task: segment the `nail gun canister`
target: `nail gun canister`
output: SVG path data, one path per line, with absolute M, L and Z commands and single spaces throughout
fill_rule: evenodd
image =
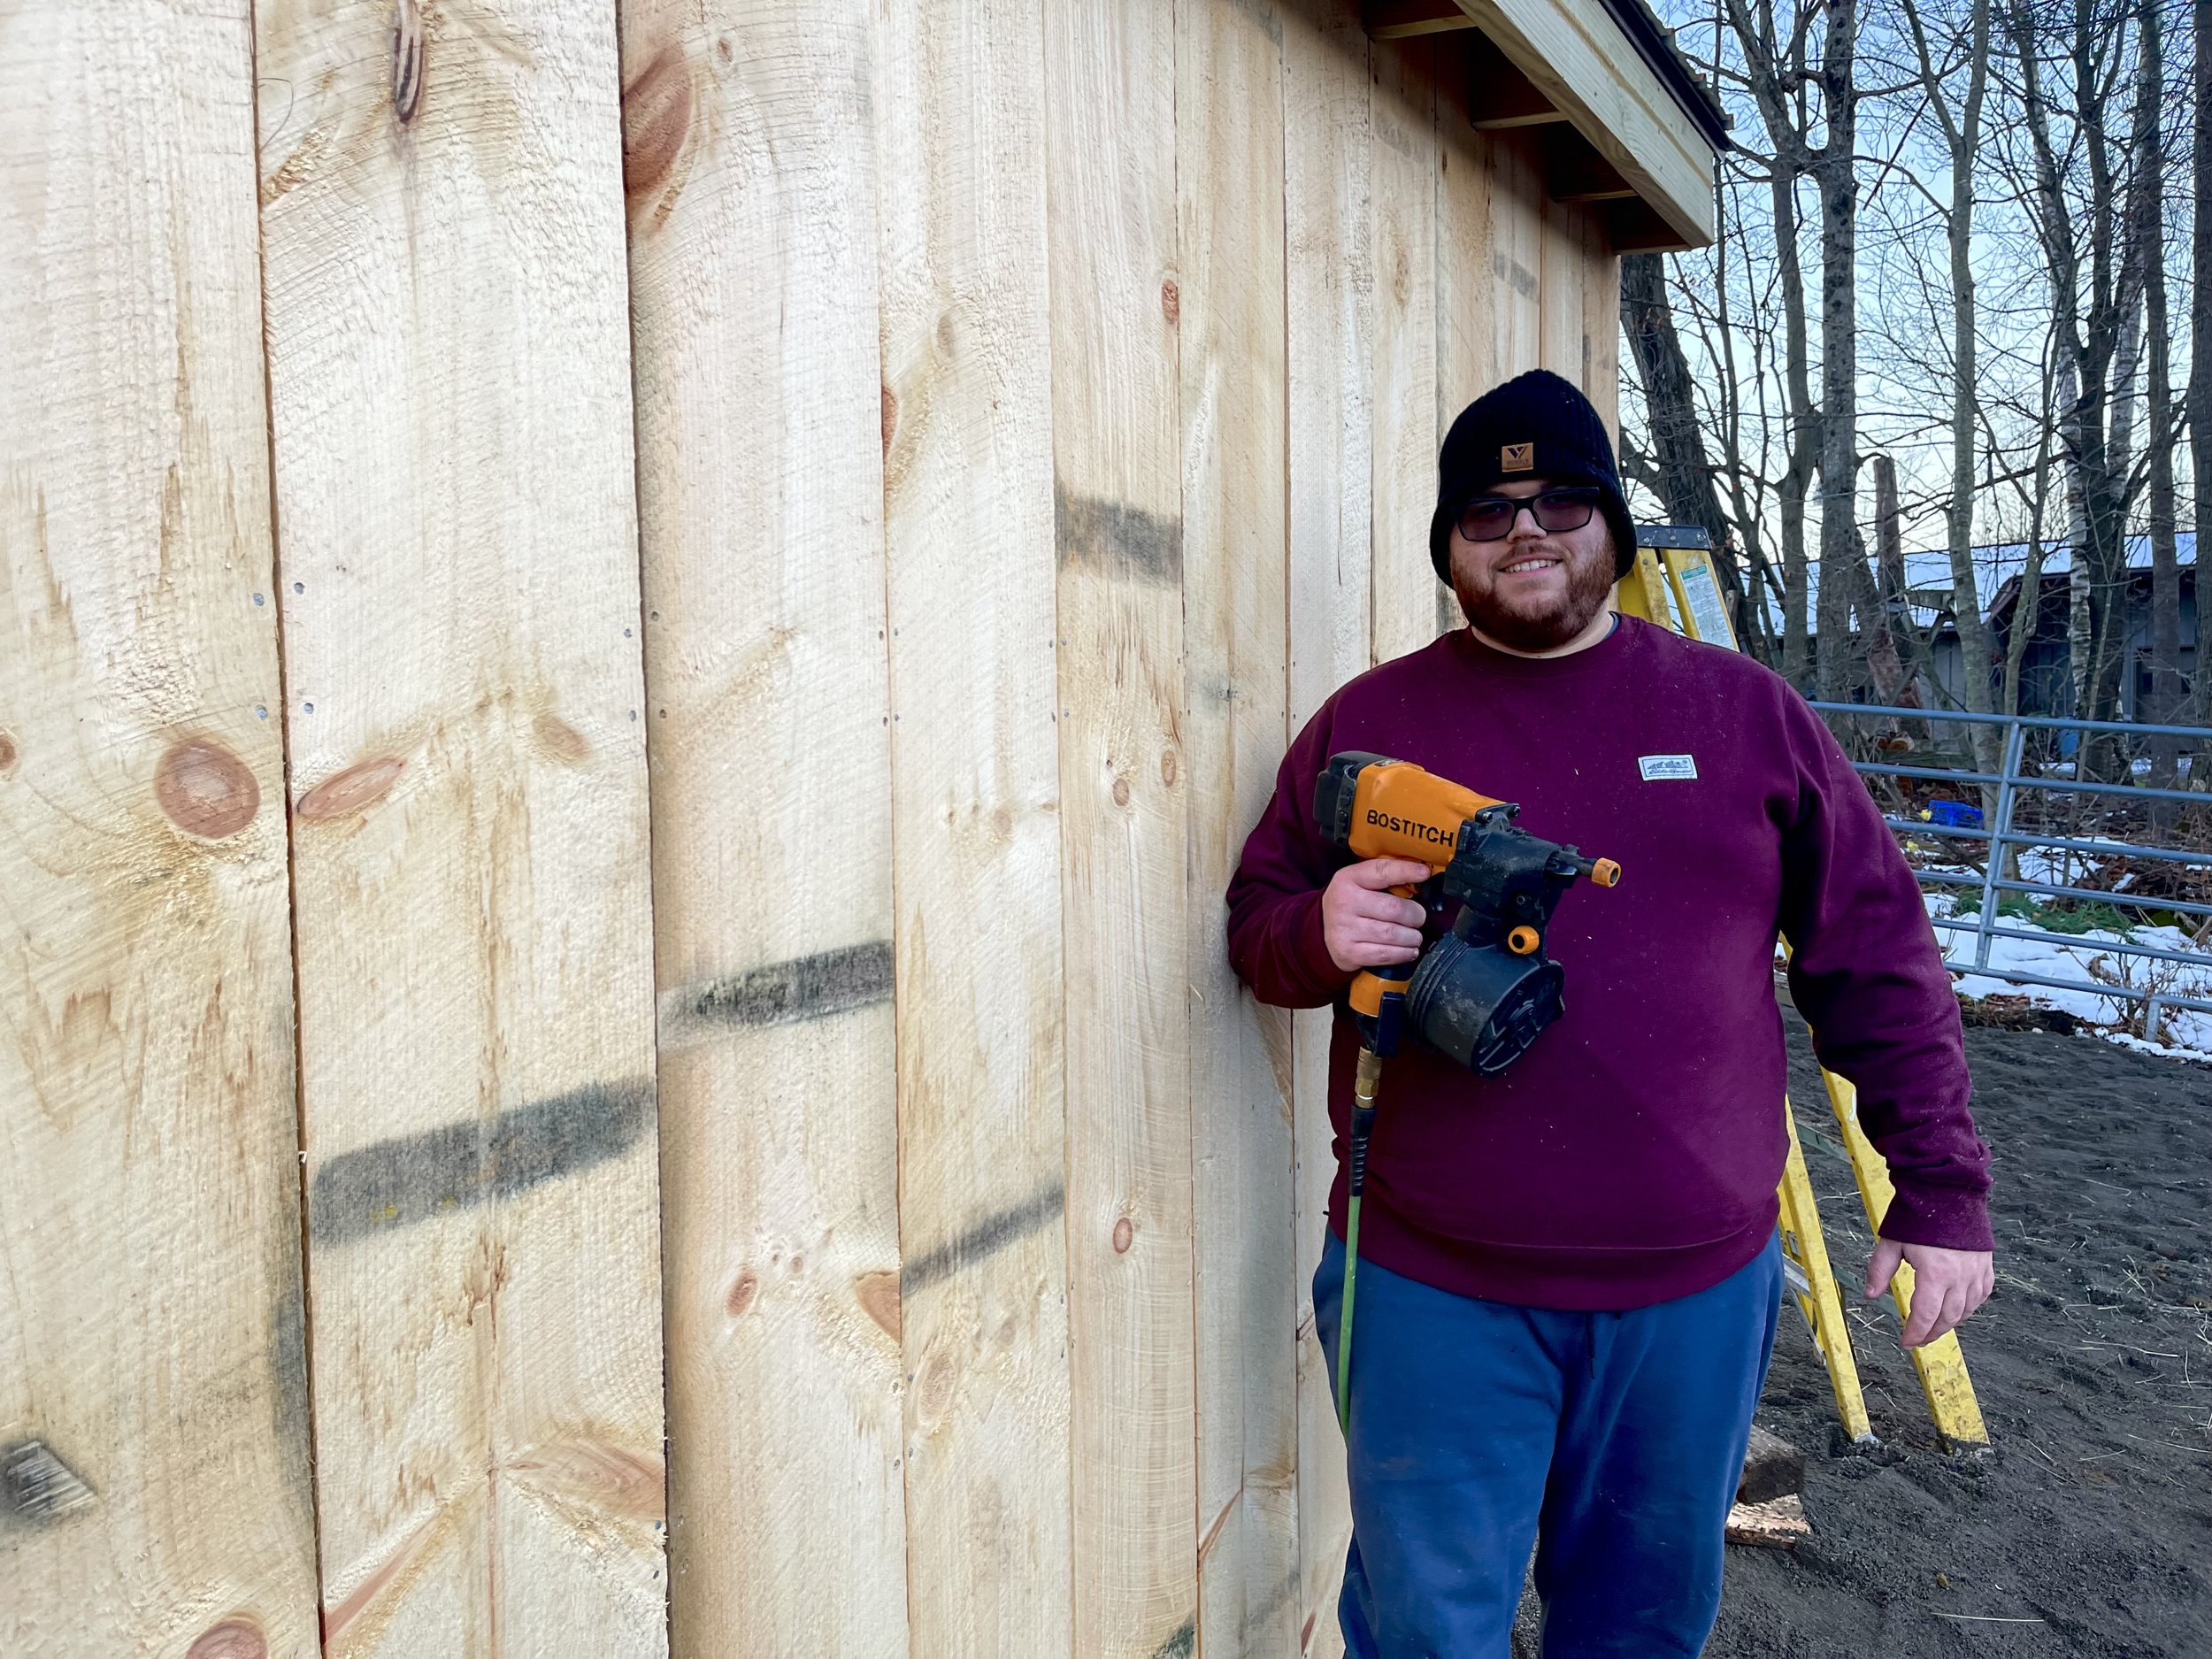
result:
M 1454 933 L 1446 933 L 1424 955 L 1406 994 L 1409 1022 L 1430 1045 L 1479 1074 L 1491 1077 L 1505 1071 L 1563 1010 L 1563 972 L 1557 963 L 1540 956 L 1514 955 L 1473 945 Z

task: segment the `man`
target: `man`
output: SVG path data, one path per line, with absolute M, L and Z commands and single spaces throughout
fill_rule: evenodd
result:
M 1350 862 L 1313 824 L 1314 780 L 1335 751 L 1378 751 L 1522 807 L 1531 831 L 1620 861 L 1617 890 L 1575 889 L 1551 924 L 1549 949 L 1567 970 L 1566 1012 L 1508 1072 L 1482 1079 L 1415 1041 L 1388 1064 L 1368 1164 L 1348 1446 L 1355 1527 L 1339 1614 L 1354 1659 L 1502 1656 L 1532 1545 L 1548 1659 L 1698 1654 L 1717 1612 L 1724 1531 L 1781 1300 L 1776 1191 L 1786 1156 L 1784 1039 L 1770 977 L 1777 933 L 1792 941 L 1791 987 L 1825 1064 L 1858 1085 L 1861 1122 L 1888 1162 L 1897 1192 L 1867 1272 L 1871 1297 L 1905 1259 L 1919 1276 L 1905 1344 L 1927 1342 L 1970 1314 L 1993 1286 L 1986 1150 L 1975 1135 L 1956 1004 L 1913 879 L 1867 792 L 1822 724 L 1785 681 L 1748 659 L 1612 612 L 1608 599 L 1634 550 L 1609 436 L 1586 397 L 1558 376 L 1537 371 L 1493 390 L 1461 414 L 1443 446 L 1431 552 L 1471 626 L 1359 677 L 1331 697 L 1293 745 L 1229 893 L 1231 959 L 1262 1001 L 1296 1008 L 1337 1003 L 1328 1096 L 1341 1158 L 1357 1035 L 1340 997 L 1357 970 L 1414 960 L 1424 941 L 1424 908 L 1387 890 L 1428 873 L 1406 861 Z M 1341 1167 L 1315 1293 L 1319 1340 L 1333 1353 L 1343 1262 Z

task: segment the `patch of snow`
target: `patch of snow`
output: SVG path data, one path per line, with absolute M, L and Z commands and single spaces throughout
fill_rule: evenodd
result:
M 2124 1032 L 2109 1031 L 2094 1033 L 2118 1046 L 2162 1057 L 2186 1059 L 2212 1065 L 2212 1050 L 2151 1042 Z
M 2122 993 L 2119 986 L 2161 989 L 2171 995 L 2212 1002 L 2212 964 L 2202 967 L 2132 956 L 2108 949 L 2115 944 L 2131 943 L 2166 950 L 2190 951 L 2190 937 L 2171 926 L 2131 927 L 2124 933 L 2094 929 L 2063 942 L 1992 937 L 1985 972 L 1977 972 L 1970 964 L 1978 943 L 1971 933 L 1957 927 L 1938 928 L 1962 997 L 2025 995 L 2032 1006 L 2062 1010 L 2096 1026 L 2119 1026 L 2141 1018 L 2142 1002 Z M 2212 1013 L 2162 1006 L 2160 1025 L 2161 1043 L 2147 1045 L 2153 1051 L 2212 1049 Z M 1956 898 L 1951 894 L 1925 894 L 1923 897 L 1932 919 L 1951 919 Z M 2078 988 L 2021 984 L 2001 977 L 2008 971 L 2078 982 Z M 1998 925 L 2032 932 L 2032 919 L 2006 917 Z

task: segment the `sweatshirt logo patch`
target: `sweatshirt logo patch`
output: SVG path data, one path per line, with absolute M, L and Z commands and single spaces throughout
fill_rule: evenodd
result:
M 1532 442 L 1506 444 L 1501 447 L 1501 470 L 1504 472 L 1525 472 L 1533 470 Z
M 1655 755 L 1640 757 L 1638 763 L 1642 780 L 1646 781 L 1681 780 L 1694 780 L 1698 776 L 1694 757 L 1688 754 Z

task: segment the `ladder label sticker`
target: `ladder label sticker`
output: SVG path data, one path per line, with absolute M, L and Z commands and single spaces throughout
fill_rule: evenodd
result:
M 1694 781 L 1698 776 L 1694 757 L 1688 754 L 1655 755 L 1640 757 L 1638 763 L 1642 780 L 1646 781 L 1682 780 Z

